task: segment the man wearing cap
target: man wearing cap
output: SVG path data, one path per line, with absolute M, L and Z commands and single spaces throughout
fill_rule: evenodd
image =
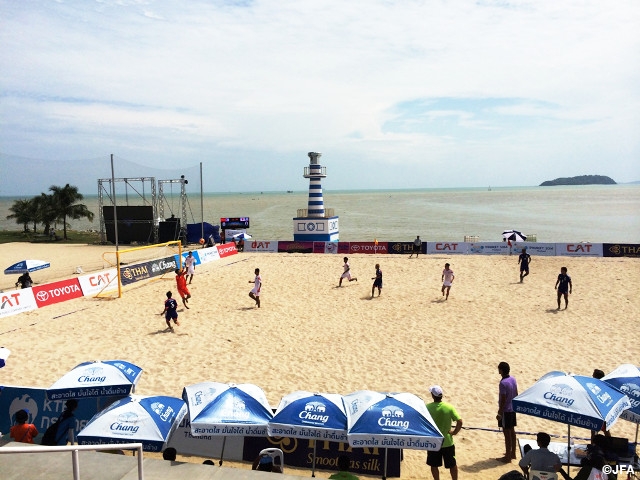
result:
M 441 387 L 437 385 L 433 385 L 429 389 L 433 399 L 433 402 L 426 405 L 428 410 L 444 438 L 440 451 L 427 451 L 427 463 L 431 468 L 431 472 L 434 480 L 439 480 L 439 467 L 444 463 L 444 468 L 449 469 L 452 480 L 457 480 L 458 476 L 458 470 L 455 455 L 455 446 L 452 437 L 460 431 L 463 423 L 461 418 L 455 409 L 451 404 L 442 401 L 443 391 Z M 456 421 L 454 429 L 452 423 Z

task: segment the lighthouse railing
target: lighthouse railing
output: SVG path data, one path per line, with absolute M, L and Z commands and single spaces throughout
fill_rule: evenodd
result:
M 323 218 L 328 218 L 333 217 L 335 216 L 334 212 L 334 208 L 325 208 L 325 210 Z M 308 216 L 308 209 L 297 209 L 297 217 L 300 218 L 307 218 Z
M 313 173 L 311 167 L 304 167 L 304 172 L 303 176 L 304 178 L 315 177 L 326 177 L 326 167 L 322 165 L 319 169 L 316 167 L 313 168 Z

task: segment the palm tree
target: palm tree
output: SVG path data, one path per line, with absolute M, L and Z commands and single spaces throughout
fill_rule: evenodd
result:
M 29 200 L 25 199 L 20 199 L 15 201 L 9 209 L 12 213 L 5 218 L 10 219 L 15 219 L 16 223 L 23 225 L 23 230 L 26 234 L 29 230 L 28 224 L 34 219 L 33 199 Z
M 41 195 L 33 198 L 32 200 L 35 206 L 36 214 L 33 220 L 34 222 L 34 233 L 36 230 L 36 222 L 42 223 L 44 227 L 44 233 L 49 235 L 51 224 L 57 220 L 59 216 L 55 207 L 54 196 L 41 193 Z
M 76 203 L 84 198 L 78 191 L 78 187 L 67 184 L 64 187 L 52 186 L 48 189 L 52 192 L 53 202 L 53 208 L 56 213 L 56 219 L 62 220 L 63 224 L 63 238 L 67 240 L 67 218 L 74 219 L 86 218 L 93 222 L 94 214 L 85 205 Z

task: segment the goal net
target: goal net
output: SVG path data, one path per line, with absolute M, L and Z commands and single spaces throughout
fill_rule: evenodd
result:
M 121 297 L 124 289 L 150 279 L 159 278 L 166 274 L 172 272 L 182 264 L 182 244 L 180 240 L 135 247 L 104 253 L 103 258 L 116 272 L 115 278 L 107 284 L 95 297 L 102 298 L 110 298 Z

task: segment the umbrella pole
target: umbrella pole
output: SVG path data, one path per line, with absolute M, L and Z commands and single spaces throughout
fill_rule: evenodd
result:
M 310 476 L 315 477 L 315 473 L 316 455 L 316 449 L 317 441 L 315 438 L 314 440 L 313 455 L 312 474 L 312 475 Z
M 567 448 L 567 475 L 570 475 L 570 465 L 571 445 L 571 444 L 570 423 L 569 425 L 568 423 L 568 438 L 567 443 L 568 441 Z
M 226 440 L 226 436 L 223 437 L 223 442 L 221 452 L 219 463 L 220 466 L 222 466 L 223 462 L 223 458 L 225 446 Z
M 387 459 L 388 449 L 386 448 L 385 447 L 384 465 L 384 471 L 383 475 L 382 480 L 386 480 L 387 472 Z

